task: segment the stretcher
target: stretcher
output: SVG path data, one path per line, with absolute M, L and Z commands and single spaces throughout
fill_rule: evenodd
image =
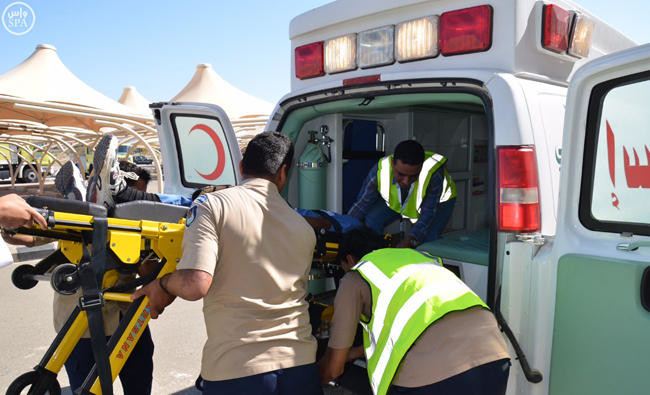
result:
M 58 239 L 58 249 L 35 265 L 20 265 L 12 272 L 12 281 L 19 289 L 31 289 L 40 281 L 49 281 L 55 291 L 64 295 L 73 295 L 81 291 L 78 303 L 36 367 L 13 381 L 6 392 L 10 395 L 17 395 L 29 388 L 29 394 L 60 394 L 57 375 L 85 332 L 89 329 L 95 363 L 78 392 L 82 394 L 112 394 L 112 385 L 149 322 L 151 309 L 145 296 L 131 302 L 130 296 L 133 290 L 175 270 L 182 255 L 182 242 L 187 208 L 150 201 L 138 201 L 119 204 L 109 211 L 105 207 L 91 203 L 45 197 L 29 197 L 26 201 L 41 213 L 48 223 L 47 229 L 33 228 L 20 228 L 15 233 Z M 338 250 L 342 232 L 321 229 L 316 232 L 317 238 L 312 267 L 321 270 L 323 276 L 338 279 L 344 274 L 338 262 Z M 113 335 L 104 333 L 102 308 L 106 302 L 125 302 L 130 304 Z M 311 320 L 315 331 L 320 325 L 320 312 L 330 304 L 318 301 L 327 295 L 309 295 L 310 307 L 317 307 L 318 314 Z M 153 260 L 155 264 L 149 273 L 140 275 L 130 282 L 118 285 L 118 279 L 124 275 L 135 275 L 144 262 Z M 106 335 L 112 335 L 107 343 Z
M 40 281 L 48 280 L 56 292 L 70 296 L 81 291 L 78 303 L 36 367 L 13 381 L 7 390 L 7 395 L 19 394 L 29 388 L 29 394 L 60 394 L 60 388 L 56 376 L 87 329 L 90 333 L 95 363 L 79 392 L 83 394 L 112 394 L 112 385 L 150 320 L 150 306 L 145 296 L 131 302 L 131 291 L 175 270 L 180 259 L 186 208 L 154 202 L 137 201 L 117 205 L 109 214 L 105 207 L 90 203 L 43 197 L 27 198 L 28 203 L 39 210 L 48 223 L 47 229 L 33 228 L 20 228 L 15 233 L 58 239 L 58 249 L 35 265 L 20 265 L 12 272 L 12 281 L 19 289 L 33 288 Z M 102 307 L 109 302 L 130 302 L 128 310 L 124 313 L 117 329 L 113 334 L 104 334 Z M 123 275 L 135 275 L 145 259 L 154 262 L 149 273 L 141 275 L 129 282 L 117 285 L 118 279 Z M 112 335 L 107 343 L 106 335 Z

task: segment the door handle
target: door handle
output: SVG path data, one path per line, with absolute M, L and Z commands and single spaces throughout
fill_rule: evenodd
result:
M 642 277 L 640 289 L 641 302 L 642 306 L 645 310 L 650 311 L 650 265 L 644 271 Z
M 623 251 L 627 251 L 629 252 L 634 251 L 641 247 L 650 247 L 650 241 L 638 241 L 634 242 L 630 242 L 620 243 L 617 246 L 617 250 Z

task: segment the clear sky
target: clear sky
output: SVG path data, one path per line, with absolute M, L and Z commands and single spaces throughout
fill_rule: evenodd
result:
M 328 0 L 227 0 L 142 1 L 22 0 L 34 10 L 36 19 L 33 29 L 23 36 L 13 36 L 0 25 L 0 75 L 16 66 L 32 53 L 38 43 L 47 43 L 56 46 L 60 57 L 70 70 L 86 83 L 109 97 L 117 99 L 125 86 L 133 85 L 150 101 L 163 101 L 171 99 L 189 82 L 198 63 L 211 63 L 218 74 L 234 86 L 273 104 L 289 91 L 290 63 L 289 21 L 296 15 L 329 2 Z M 650 0 L 578 0 L 577 2 L 639 43 L 650 43 L 650 28 L 646 17 L 650 14 Z M 0 0 L 1 11 L 14 0 Z

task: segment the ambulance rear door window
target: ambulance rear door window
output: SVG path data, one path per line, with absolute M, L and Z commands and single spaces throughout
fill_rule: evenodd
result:
M 233 161 L 227 140 L 222 126 L 218 119 L 203 116 L 172 114 L 171 119 L 180 162 L 181 178 L 183 185 L 187 187 L 195 187 L 199 188 L 206 185 L 236 185 L 235 171 Z
M 603 83 L 595 87 L 591 95 L 587 128 L 579 213 L 581 222 L 589 229 L 608 232 L 650 235 L 650 112 L 647 107 L 650 102 L 650 72 Z

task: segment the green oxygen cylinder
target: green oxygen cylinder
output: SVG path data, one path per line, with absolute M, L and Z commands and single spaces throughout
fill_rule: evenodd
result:
M 298 169 L 299 207 L 303 209 L 316 210 L 326 209 L 326 170 L 327 160 L 321 149 L 319 141 L 315 139 L 314 131 L 311 137 L 297 163 Z

